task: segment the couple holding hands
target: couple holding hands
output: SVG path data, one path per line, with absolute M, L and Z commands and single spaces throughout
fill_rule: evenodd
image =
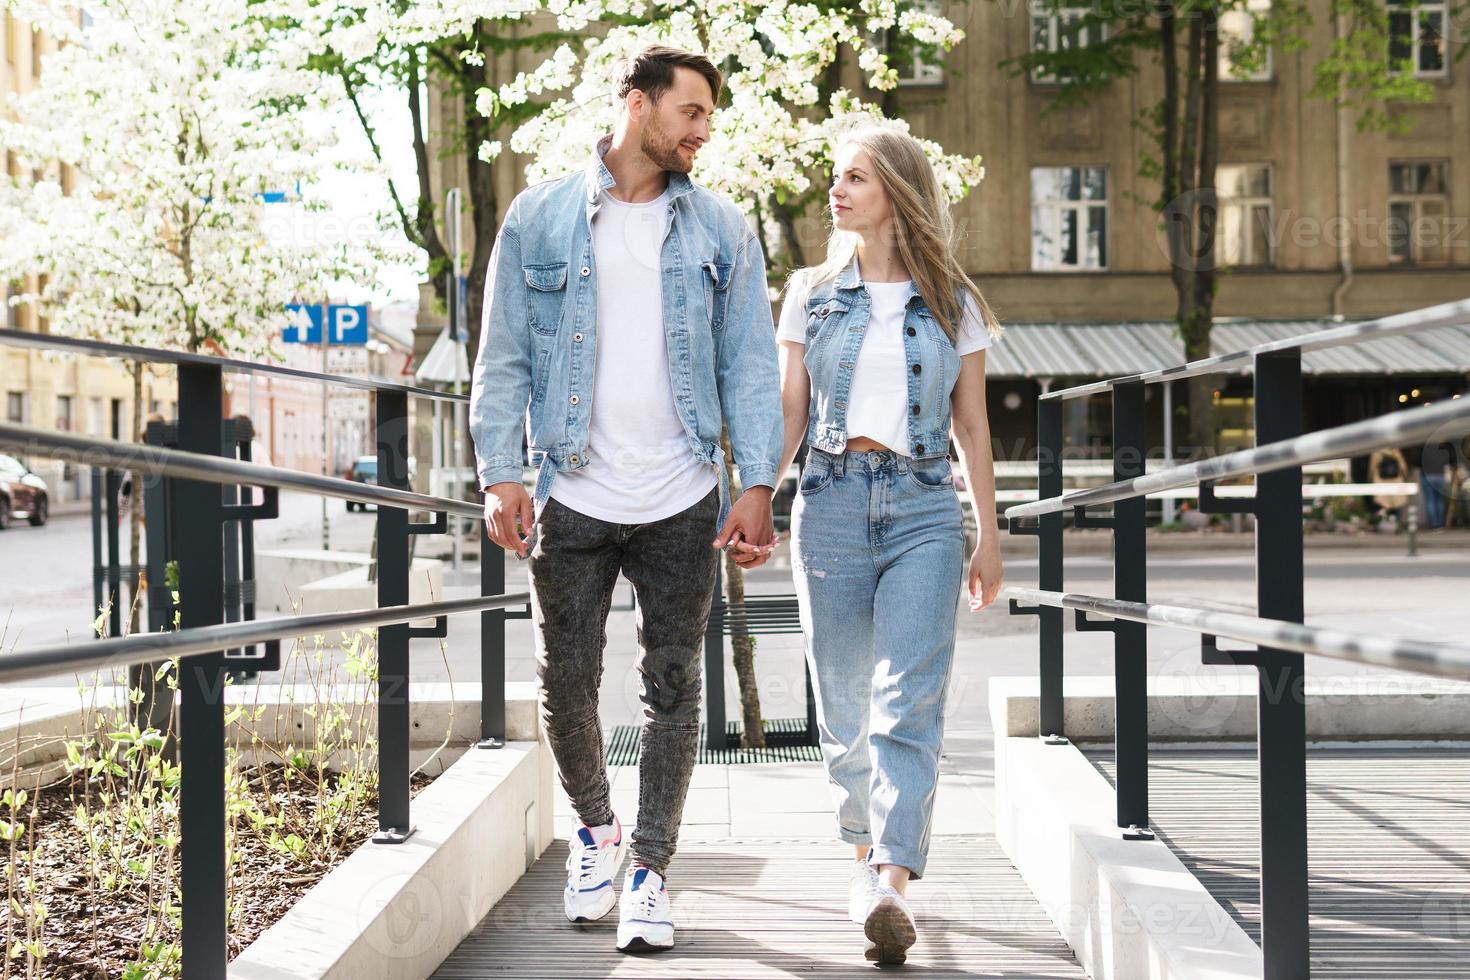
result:
M 571 921 L 596 921 L 619 907 L 618 948 L 631 952 L 668 949 L 675 941 L 667 878 L 698 747 L 702 644 L 722 548 L 746 569 L 765 563 L 776 545 L 770 500 L 804 440 L 809 447 L 790 524 L 793 570 L 838 838 L 854 847 L 847 907 L 865 934 L 867 959 L 900 964 L 918 934 L 905 889 L 925 871 L 961 588 L 974 612 L 993 602 L 1002 585 L 991 444 L 985 401 L 984 352 L 1001 328 L 953 252 L 950 206 L 918 141 L 903 133 L 871 126 L 846 135 L 834 154 L 829 201 L 833 230 L 825 263 L 793 273 L 774 325 L 761 245 L 736 205 L 689 179 L 719 97 L 723 76 L 703 54 L 652 45 L 629 59 L 616 83 L 616 129 L 599 140 L 583 171 L 529 186 L 511 203 L 490 257 L 470 413 L 489 538 L 529 562 L 542 724 L 580 823 L 570 846 L 564 912 Z M 619 572 L 636 590 L 642 720 L 639 813 L 628 834 L 611 808 L 598 700 L 607 614 Z M 952 436 L 980 518 L 978 546 L 969 555 L 949 457 Z M 720 439 L 727 429 L 741 490 L 733 502 Z M 530 495 L 522 483 L 522 427 L 537 476 Z

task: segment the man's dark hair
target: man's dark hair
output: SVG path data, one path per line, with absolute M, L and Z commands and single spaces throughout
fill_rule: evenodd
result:
M 644 92 L 652 102 L 657 103 L 661 97 L 674 83 L 676 67 L 690 68 L 703 76 L 710 86 L 713 104 L 718 104 L 723 82 L 723 75 L 705 55 L 670 46 L 654 44 L 645 47 L 629 58 L 616 79 L 614 92 L 618 100 L 624 99 L 632 89 L 638 89 Z

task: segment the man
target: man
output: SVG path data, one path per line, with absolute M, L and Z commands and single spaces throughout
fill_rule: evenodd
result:
M 671 948 L 674 928 L 665 880 L 696 755 L 701 686 L 700 653 L 720 551 L 728 545 L 746 567 L 764 562 L 775 542 L 770 509 L 783 437 L 776 350 L 761 247 L 736 206 L 688 178 L 720 94 L 722 75 L 704 55 L 652 45 L 629 60 L 614 89 L 620 107 L 614 132 L 601 138 L 584 171 L 533 185 L 516 197 L 499 232 L 488 271 L 481 344 L 474 374 L 471 418 L 489 538 L 530 561 L 541 715 L 564 787 L 582 823 L 571 841 L 564 909 L 570 921 L 597 920 L 619 905 L 618 948 L 628 952 Z M 598 701 L 606 618 L 619 571 L 636 589 L 642 718 L 640 805 L 620 900 L 613 882 L 628 846 L 610 802 Z M 733 506 L 720 443 L 727 426 L 743 492 Z M 522 486 L 521 416 L 537 478 L 531 497 Z

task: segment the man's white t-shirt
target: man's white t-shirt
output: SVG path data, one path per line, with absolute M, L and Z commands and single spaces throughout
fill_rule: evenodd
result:
M 864 281 L 872 300 L 870 319 L 853 369 L 847 415 L 847 438 L 868 437 L 903 455 L 909 455 L 908 364 L 903 342 L 906 301 L 913 281 L 907 279 L 899 282 Z M 803 275 L 792 282 L 781 312 L 777 338 L 805 345 L 805 304 L 809 291 Z M 961 356 L 992 346 L 977 304 L 967 291 L 964 314 L 956 338 L 955 351 Z
M 662 313 L 661 251 L 668 220 L 668 191 L 653 201 L 628 205 L 604 191 L 591 227 L 597 275 L 596 364 L 591 404 L 588 463 L 579 469 L 557 473 L 549 496 L 579 513 L 612 523 L 646 523 L 670 517 L 696 504 L 718 484 L 718 472 L 695 458 L 675 409 Z

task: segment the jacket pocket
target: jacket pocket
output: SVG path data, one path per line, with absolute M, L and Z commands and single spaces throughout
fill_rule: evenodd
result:
M 567 273 L 567 262 L 523 266 L 523 270 L 528 288 L 527 303 L 528 315 L 533 331 L 544 334 L 554 334 L 558 328 L 566 293 Z
M 702 262 L 706 314 L 712 330 L 717 330 L 722 327 L 727 306 L 728 288 L 730 283 L 733 267 L 732 263 L 721 263 L 714 261 Z

